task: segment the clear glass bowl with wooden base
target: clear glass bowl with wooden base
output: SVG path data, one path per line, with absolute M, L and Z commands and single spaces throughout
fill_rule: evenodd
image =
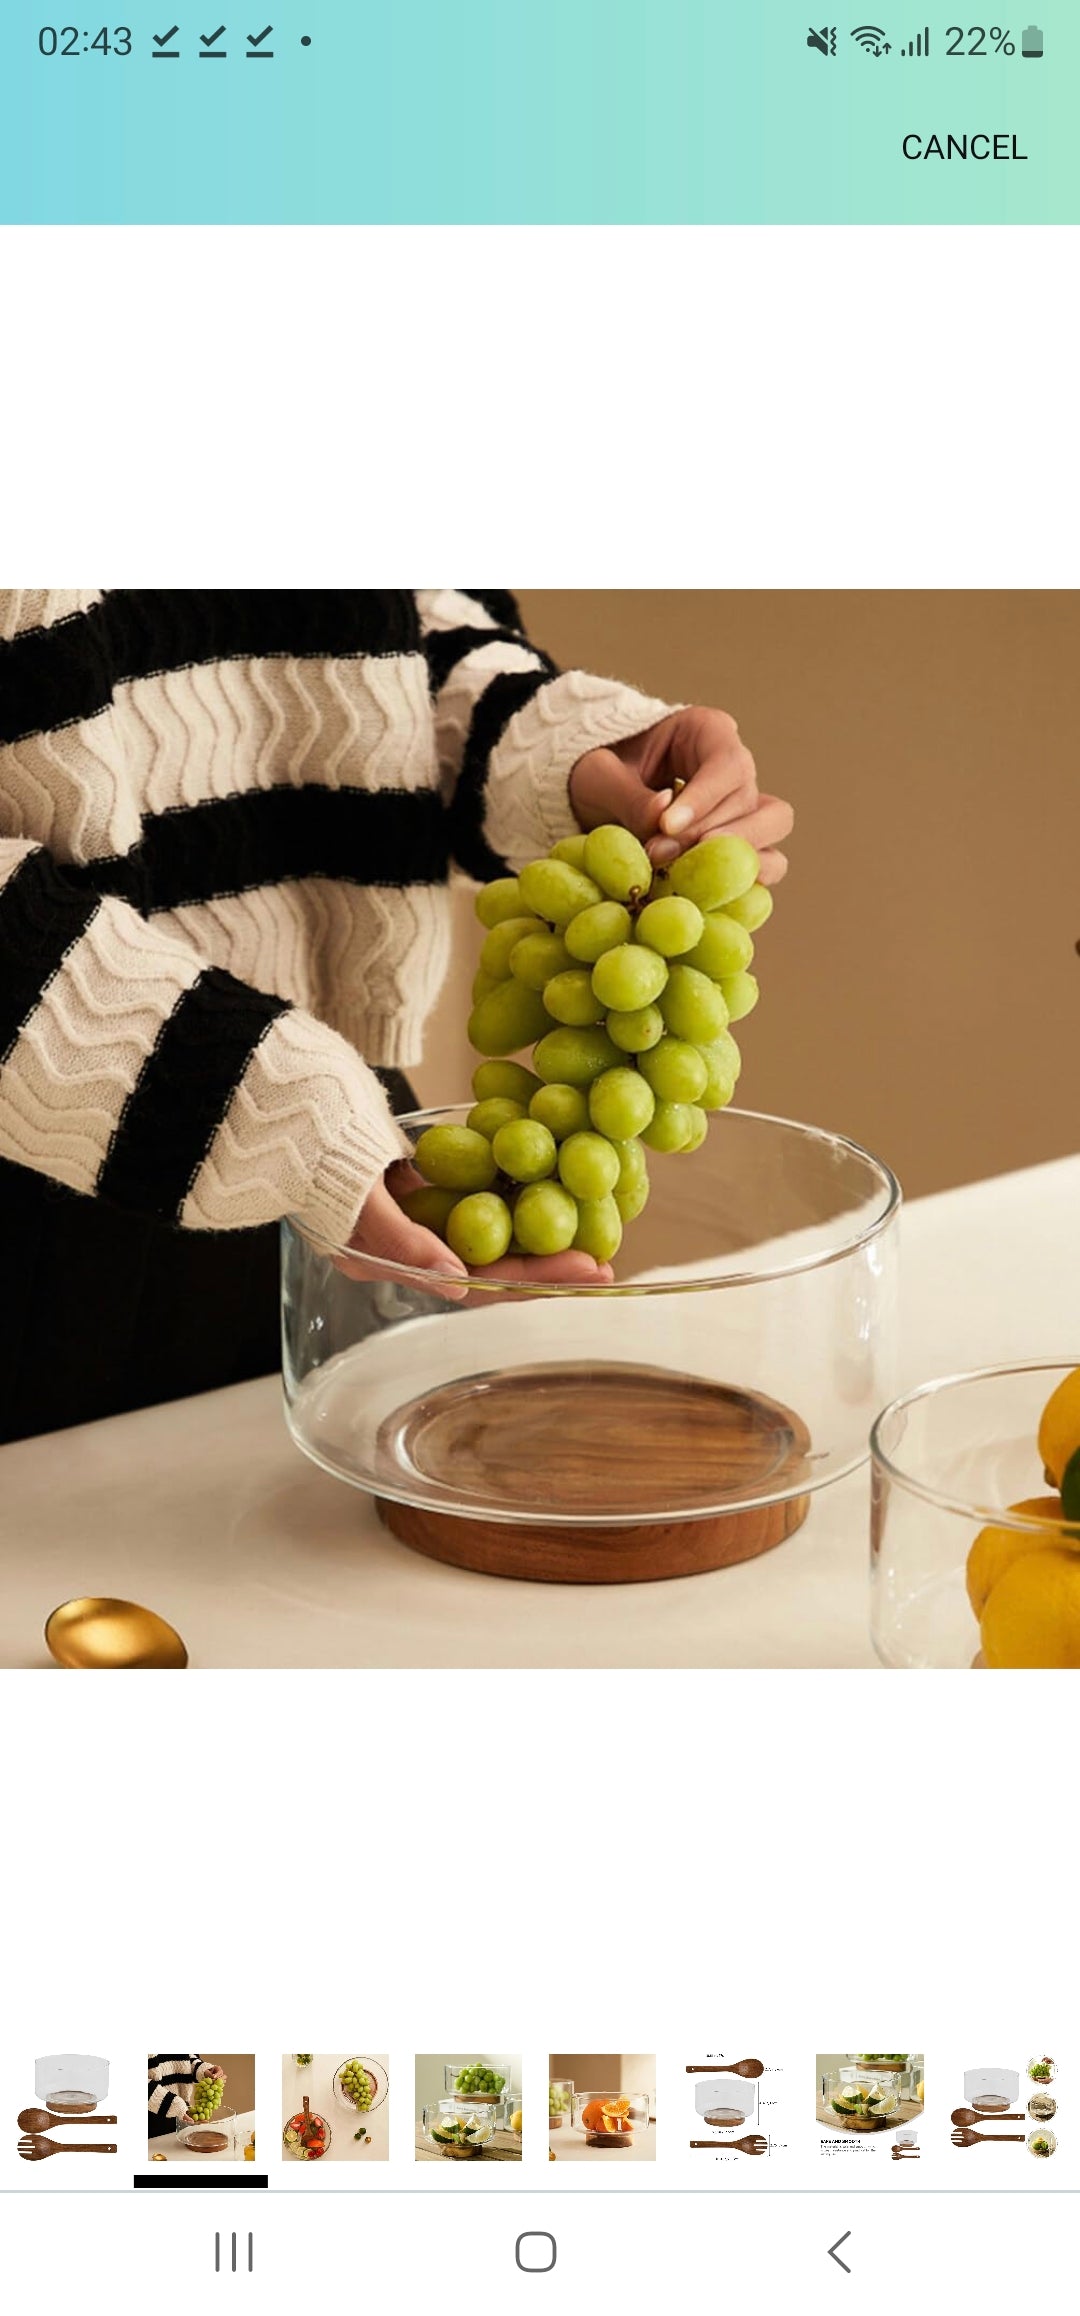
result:
M 509 1289 L 477 1274 L 465 1299 L 448 1297 L 436 1275 L 322 1246 L 291 1220 L 283 1224 L 283 1357 L 287 1420 L 297 1444 L 322 1467 L 374 1495 L 386 1527 L 417 1551 L 489 1574 L 562 1582 L 621 1582 L 694 1574 L 747 1559 L 780 1543 L 804 1521 L 814 1493 L 865 1461 L 870 1422 L 892 1389 L 899 1187 L 889 1169 L 849 1140 L 806 1125 L 732 1110 L 713 1119 L 707 1141 L 693 1156 L 650 1156 L 651 1200 L 625 1233 L 612 1286 Z M 402 1122 L 414 1140 L 430 1124 L 464 1120 L 462 1108 L 418 1113 Z

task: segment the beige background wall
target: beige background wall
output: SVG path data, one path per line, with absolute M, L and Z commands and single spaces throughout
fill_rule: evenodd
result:
M 799 814 L 789 878 L 757 946 L 763 1002 L 740 1033 L 746 1058 L 739 1096 L 747 1106 L 785 1113 L 851 1133 L 889 1159 L 912 1194 L 1065 1154 L 1080 1144 L 1080 1082 L 1076 1061 L 1080 997 L 1080 709 L 1080 595 L 1069 593 L 524 592 L 519 596 L 530 632 L 560 661 L 619 675 L 666 699 L 705 700 L 734 712 L 757 759 L 762 786 L 790 797 Z M 420 1085 L 425 1099 L 462 1098 L 469 1069 L 463 1026 L 476 943 L 463 893 L 458 968 L 431 1029 Z
M 611 2096 L 629 2096 L 643 2092 L 652 2099 L 655 2095 L 656 2063 L 654 2054 L 556 2054 L 549 2057 L 549 2078 L 574 2081 L 576 2090 Z
M 200 2055 L 204 2061 L 221 2066 L 226 2073 L 225 2102 L 239 2114 L 247 2112 L 255 2108 L 255 2059 L 253 2055 L 218 2054 L 202 2051 Z

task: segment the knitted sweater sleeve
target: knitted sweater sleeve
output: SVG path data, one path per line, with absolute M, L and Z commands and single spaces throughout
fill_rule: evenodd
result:
M 576 760 L 591 748 L 614 744 L 652 726 L 671 712 L 671 704 L 649 697 L 617 681 L 576 670 L 562 671 L 525 636 L 514 597 L 502 591 L 421 591 L 417 597 L 433 697 L 441 778 L 448 805 L 454 860 L 480 882 L 520 867 L 578 829 L 569 801 L 568 776 Z
M 348 1238 L 368 1191 L 404 1146 L 378 1081 L 347 1042 L 314 1017 L 203 962 L 195 948 L 112 897 L 97 895 L 31 840 L 0 837 L 0 1155 L 79 1190 L 184 1227 L 212 1230 L 258 1225 L 295 1210 L 315 1234 L 338 1244 Z

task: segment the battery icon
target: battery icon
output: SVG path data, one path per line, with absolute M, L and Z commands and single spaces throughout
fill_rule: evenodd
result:
M 1023 58 L 1041 58 L 1043 54 L 1043 34 L 1040 28 L 1030 24 L 1022 33 L 1021 52 Z

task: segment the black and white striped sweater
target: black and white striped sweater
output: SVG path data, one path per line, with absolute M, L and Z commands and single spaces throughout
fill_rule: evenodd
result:
M 0 591 L 0 1156 L 130 1209 L 199 1230 L 254 1226 L 295 1210 L 319 1237 L 346 1240 L 369 1189 L 402 1145 L 370 1065 L 414 1064 L 447 961 L 451 865 L 481 880 L 536 855 L 573 829 L 567 775 L 582 752 L 649 727 L 668 709 L 613 681 L 556 669 L 522 634 L 513 597 L 493 592 Z
M 203 2062 L 197 2054 L 149 2054 L 148 2059 L 148 2130 L 150 2138 L 171 2134 L 186 2118 L 191 2095 L 196 2082 L 211 2073 L 211 2062 Z

